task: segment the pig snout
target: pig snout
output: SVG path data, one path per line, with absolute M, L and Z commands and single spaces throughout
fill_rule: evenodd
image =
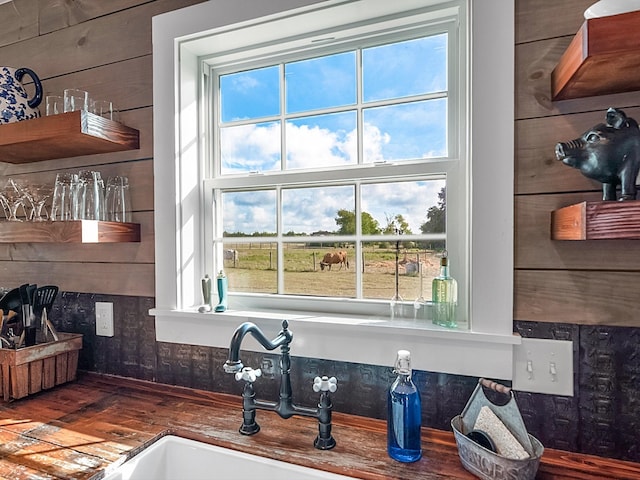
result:
M 568 157 L 572 156 L 578 151 L 583 149 L 586 143 L 580 139 L 576 139 L 568 142 L 560 142 L 556 144 L 555 149 L 555 153 L 558 160 L 562 160 Z

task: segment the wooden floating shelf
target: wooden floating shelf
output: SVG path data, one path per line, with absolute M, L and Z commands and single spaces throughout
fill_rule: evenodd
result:
M 90 220 L 79 220 L 75 221 L 17 222 L 6 221 L 0 223 L 0 243 L 107 243 L 130 242 L 140 242 L 140 225 L 136 223 L 114 222 Z
M 116 122 L 85 111 L 75 111 L 66 113 L 0 125 L 0 161 L 17 164 L 29 163 L 46 160 L 137 149 L 139 148 L 139 131 Z
M 553 211 L 551 215 L 551 240 L 591 240 L 614 239 L 640 239 L 640 201 L 631 201 L 617 202 L 609 201 L 589 202 L 585 201 Z
M 552 100 L 560 100 L 640 90 L 640 33 L 640 10 L 622 14 L 586 20 L 563 55 L 551 75 Z

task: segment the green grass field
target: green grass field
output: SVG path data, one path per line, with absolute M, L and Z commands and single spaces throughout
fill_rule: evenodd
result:
M 313 248 L 306 246 L 288 244 L 284 252 L 284 277 L 285 293 L 301 295 L 347 297 L 356 297 L 356 268 L 362 268 L 364 297 L 375 299 L 391 299 L 395 293 L 395 249 L 376 247 L 364 249 L 363 258 L 359 263 L 355 261 L 353 248 L 346 249 L 348 256 L 349 268 L 333 265 L 330 270 L 326 268 L 322 270 L 320 264 L 325 253 L 337 250 L 332 248 Z M 277 293 L 277 253 L 274 244 L 265 243 L 248 245 L 226 243 L 224 249 L 235 249 L 238 253 L 238 261 L 225 260 L 225 269 L 231 291 L 248 292 Z M 434 252 L 414 249 L 401 249 L 399 256 L 399 293 L 404 300 L 412 301 L 421 295 L 428 300 L 431 296 L 431 280 L 439 273 L 439 261 Z M 417 264 L 418 258 L 422 265 L 422 294 L 420 290 L 420 277 L 417 272 Z

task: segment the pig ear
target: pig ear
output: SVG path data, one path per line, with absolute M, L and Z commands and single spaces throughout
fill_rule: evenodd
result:
M 626 115 L 622 110 L 614 108 L 609 108 L 606 113 L 606 122 L 607 126 L 617 129 L 624 127 L 629 127 L 629 123 Z

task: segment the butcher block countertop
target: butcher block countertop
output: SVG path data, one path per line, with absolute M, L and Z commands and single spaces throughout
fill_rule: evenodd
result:
M 0 478 L 9 480 L 82 479 L 100 479 L 106 468 L 122 462 L 162 436 L 171 433 L 225 447 L 364 479 L 475 479 L 460 464 L 452 433 L 428 429 L 423 430 L 423 458 L 414 464 L 401 464 L 390 459 L 386 452 L 386 422 L 333 412 L 333 433 L 338 445 L 333 450 L 321 451 L 312 446 L 317 430 L 317 423 L 311 419 L 295 417 L 285 421 L 272 412 L 258 411 L 257 420 L 263 429 L 254 436 L 241 436 L 237 430 L 241 421 L 241 397 L 96 374 L 79 372 L 78 381 L 10 403 L 0 403 Z M 640 464 L 546 449 L 542 459 L 537 479 L 640 479 Z

